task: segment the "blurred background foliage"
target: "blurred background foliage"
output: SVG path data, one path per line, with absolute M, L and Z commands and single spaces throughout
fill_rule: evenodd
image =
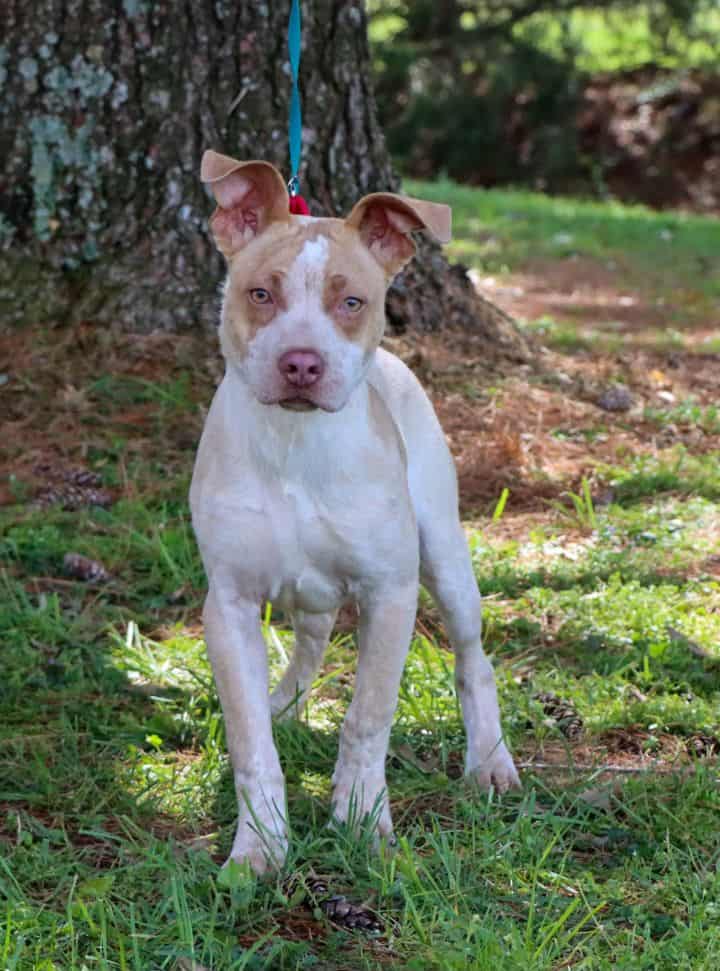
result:
M 405 174 L 426 178 L 441 175 L 479 185 L 520 184 L 553 192 L 571 192 L 641 201 L 658 207 L 677 206 L 712 212 L 720 210 L 720 3 L 716 0 L 654 0 L 642 3 L 608 0 L 603 4 L 566 0 L 370 0 L 371 38 L 381 119 L 395 160 Z

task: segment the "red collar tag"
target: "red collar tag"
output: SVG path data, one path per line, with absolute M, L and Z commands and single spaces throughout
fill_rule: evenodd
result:
M 310 215 L 310 210 L 303 196 L 296 194 L 290 196 L 289 203 L 289 209 L 290 213 L 298 215 Z

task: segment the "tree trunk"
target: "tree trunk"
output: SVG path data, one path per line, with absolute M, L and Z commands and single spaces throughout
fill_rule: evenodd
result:
M 206 223 L 213 206 L 199 181 L 199 160 L 208 146 L 238 158 L 266 158 L 287 173 L 287 121 L 290 84 L 287 50 L 288 0 L 273 3 L 232 0 L 3 0 L 0 14 L 0 313 L 5 321 L 88 320 L 132 330 L 172 329 L 215 322 L 222 261 L 209 240 Z M 314 214 L 345 214 L 365 192 L 399 188 L 377 120 L 371 83 L 365 12 L 360 0 L 304 0 L 301 77 L 304 123 L 303 191 Z M 390 329 L 432 331 L 448 320 L 479 331 L 517 357 L 525 356 L 525 343 L 504 313 L 477 297 L 462 270 L 450 271 L 437 247 L 422 240 L 419 259 L 397 281 L 388 298 Z

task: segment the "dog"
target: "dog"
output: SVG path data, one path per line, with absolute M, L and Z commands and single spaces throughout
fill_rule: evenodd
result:
M 242 162 L 207 150 L 200 171 L 218 203 L 209 227 L 228 267 L 221 310 L 220 341 L 227 371 L 212 403 L 199 446 L 190 492 L 192 519 L 209 584 L 203 617 L 209 655 L 222 705 L 240 815 L 229 859 L 247 863 L 258 873 L 282 865 L 287 849 L 284 779 L 272 734 L 272 717 L 296 713 L 307 698 L 341 605 L 355 601 L 359 615 L 357 673 L 354 694 L 342 727 L 333 779 L 332 817 L 340 822 L 370 816 L 380 837 L 390 837 L 392 824 L 384 764 L 402 671 L 413 632 L 420 582 L 432 594 L 447 630 L 456 658 L 456 679 L 467 735 L 465 770 L 481 787 L 505 790 L 520 783 L 502 735 L 493 670 L 482 649 L 480 598 L 459 516 L 455 467 L 432 405 L 411 371 L 396 357 L 379 347 L 385 326 L 385 293 L 392 279 L 416 252 L 410 233 L 426 229 L 443 244 L 451 239 L 449 207 L 389 193 L 373 193 L 360 200 L 345 219 L 291 215 L 286 185 L 276 168 L 262 161 Z M 271 696 L 259 610 L 265 600 L 279 606 L 293 621 L 296 648 L 287 670 Z

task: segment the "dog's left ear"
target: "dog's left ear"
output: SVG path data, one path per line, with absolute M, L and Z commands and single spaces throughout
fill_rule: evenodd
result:
M 410 235 L 413 230 L 427 229 L 442 244 L 451 240 L 451 210 L 448 206 L 389 193 L 373 193 L 360 200 L 346 219 L 346 225 L 356 229 L 370 252 L 389 277 L 395 276 L 415 253 L 415 245 Z

